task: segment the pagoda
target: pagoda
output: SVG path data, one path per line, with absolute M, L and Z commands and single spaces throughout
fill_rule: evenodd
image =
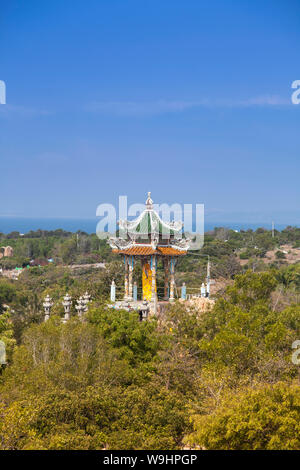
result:
M 119 220 L 119 237 L 113 237 L 108 240 L 113 252 L 122 255 L 124 258 L 125 270 L 124 289 L 124 298 L 121 302 L 117 302 L 116 307 L 121 309 L 126 304 L 138 309 L 141 302 L 150 304 L 150 310 L 156 312 L 158 298 L 157 295 L 157 265 L 161 261 L 164 269 L 164 289 L 163 302 L 169 301 L 171 302 L 175 300 L 175 265 L 179 257 L 186 255 L 189 247 L 189 240 L 185 238 L 182 229 L 184 224 L 180 221 L 176 221 L 166 222 L 161 219 L 158 213 L 154 210 L 153 202 L 149 191 L 144 210 L 135 220 Z M 133 283 L 133 271 L 135 264 L 140 259 L 142 270 L 142 298 L 137 300 L 137 287 Z

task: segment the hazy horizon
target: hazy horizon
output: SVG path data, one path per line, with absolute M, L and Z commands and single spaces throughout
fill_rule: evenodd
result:
M 72 232 L 75 232 L 79 230 L 89 233 L 95 233 L 97 224 L 100 219 L 96 217 L 91 218 L 57 217 L 56 218 L 50 217 L 38 218 L 40 217 L 24 217 L 0 216 L 0 232 L 7 234 L 16 231 L 23 233 L 28 233 L 29 231 L 44 230 L 54 230 L 61 229 Z M 262 228 L 269 230 L 272 228 L 272 221 L 253 222 L 249 221 L 242 222 L 221 220 L 213 220 L 208 217 L 206 217 L 204 221 L 204 228 L 205 232 L 213 230 L 216 227 L 223 227 L 235 230 L 242 230 Z M 287 226 L 300 227 L 300 224 L 286 223 L 280 223 L 275 221 L 275 229 L 280 231 L 287 227 Z

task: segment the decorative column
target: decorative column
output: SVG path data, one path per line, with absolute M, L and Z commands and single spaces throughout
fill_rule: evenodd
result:
M 152 276 L 151 263 L 151 259 L 150 257 L 146 257 L 142 259 L 142 300 L 146 300 L 150 301 L 151 300 L 152 290 Z M 151 278 L 151 282 L 150 284 L 150 280 Z
M 202 283 L 201 288 L 201 297 L 206 297 L 206 292 L 205 285 L 206 284 Z
M 134 282 L 133 289 L 133 300 L 136 301 L 137 301 L 137 284 L 138 283 Z
M 44 300 L 43 306 L 45 311 L 45 315 L 44 319 L 45 321 L 49 320 L 50 316 L 51 306 L 52 308 L 53 304 L 52 300 L 49 295 L 47 295 Z
M 186 286 L 184 282 L 181 289 L 181 299 L 186 300 Z
M 151 258 L 151 262 L 152 280 L 152 287 L 151 296 L 151 300 L 154 301 L 156 300 L 156 260 L 156 255 L 152 255 Z
M 170 258 L 166 257 L 164 259 L 164 300 L 168 300 L 169 298 L 169 259 Z
M 206 297 L 209 298 L 210 296 L 210 283 L 207 283 L 206 286 Z
M 174 259 L 175 258 L 171 257 L 170 275 L 170 302 L 174 301 L 175 300 L 174 296 L 175 284 L 175 272 Z
M 209 254 L 208 256 L 207 271 L 207 283 L 211 282 L 210 281 L 210 263 Z
M 62 304 L 64 308 L 65 314 L 63 319 L 63 323 L 66 323 L 70 318 L 70 311 L 72 303 L 71 298 L 71 297 L 68 293 L 64 296 Z
M 128 282 L 129 286 L 128 289 L 129 294 L 128 296 L 128 300 L 133 300 L 133 275 L 134 259 L 132 255 L 129 259 L 129 269 Z
M 115 302 L 116 298 L 116 287 L 115 282 L 113 279 L 111 285 L 110 298 L 111 302 Z
M 125 271 L 125 288 L 124 299 L 127 300 L 128 300 L 129 294 L 129 290 L 128 267 L 128 256 L 126 255 L 124 255 Z

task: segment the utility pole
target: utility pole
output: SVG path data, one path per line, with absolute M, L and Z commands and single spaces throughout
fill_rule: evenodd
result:
M 272 221 L 272 238 L 274 238 L 274 221 Z
M 210 293 L 210 258 L 208 254 L 207 271 L 206 288 L 206 297 L 208 297 L 209 299 Z
M 208 255 L 207 270 L 207 284 L 209 284 L 210 280 L 210 259 L 208 254 L 207 257 Z

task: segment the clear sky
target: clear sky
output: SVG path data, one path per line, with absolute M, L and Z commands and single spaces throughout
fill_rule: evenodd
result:
M 294 0 L 75 0 L 0 0 L 0 79 L 7 83 L 7 105 L 0 105 L 0 154 L 1 160 L 0 215 L 92 217 L 101 201 L 115 203 L 119 194 L 127 194 L 130 202 L 143 202 L 149 189 L 155 202 L 205 203 L 207 215 L 216 219 L 250 217 L 294 224 L 300 222 L 300 105 L 291 104 L 292 82 L 300 78 L 300 0 Z

